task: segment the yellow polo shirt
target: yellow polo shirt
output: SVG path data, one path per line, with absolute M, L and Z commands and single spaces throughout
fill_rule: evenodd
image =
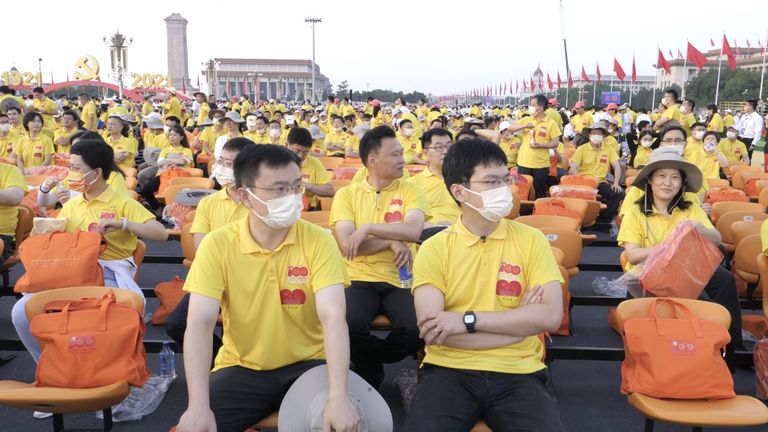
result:
M 742 160 L 743 156 L 748 154 L 745 144 L 737 139 L 735 139 L 732 141 L 726 138 L 720 141 L 717 146 L 717 150 L 727 159 L 729 163 L 736 162 Z
M 700 206 L 695 204 L 684 210 L 675 208 L 669 217 L 662 215 L 655 210 L 649 217 L 643 214 L 638 205 L 633 205 L 623 217 L 617 240 L 620 247 L 628 243 L 636 244 L 644 248 L 651 248 L 658 245 L 668 238 L 681 221 L 688 219 L 699 222 L 706 228 L 714 228 L 709 219 Z M 626 272 L 632 269 L 635 265 L 627 264 Z
M 726 128 L 729 126 L 733 125 L 735 122 L 735 121 L 734 117 L 730 114 L 726 114 L 723 119 L 723 124 Z
M 0 137 L 0 157 L 6 158 L 10 158 L 14 153 L 19 144 L 21 139 L 19 135 L 11 129 L 5 137 Z
M 403 155 L 406 164 L 412 164 L 416 156 L 421 157 L 423 151 L 420 139 L 414 137 L 415 133 L 411 137 L 407 137 L 399 132 L 396 135 L 398 140 L 403 148 Z
M 176 96 L 171 96 L 165 105 L 166 113 L 162 118 L 165 119 L 170 116 L 174 116 L 181 119 L 181 104 L 179 100 Z
M 589 112 L 585 111 L 584 113 L 575 115 L 571 120 L 572 125 L 573 123 L 574 131 L 579 134 L 584 128 L 591 127 L 592 124 L 594 124 L 593 116 Z
M 702 150 L 700 156 L 698 157 L 698 161 L 697 165 L 702 173 L 705 183 L 707 179 L 720 179 L 720 162 L 716 155 L 708 153 Z
M 113 149 L 115 153 L 120 152 L 126 152 L 130 154 L 124 161 L 118 164 L 120 168 L 133 168 L 135 165 L 135 157 L 138 150 L 138 141 L 132 137 L 128 137 L 120 136 L 119 140 L 113 141 L 112 137 L 107 137 L 105 140 Z
M 351 148 L 353 152 L 355 152 L 359 154 L 359 150 L 360 140 L 355 134 L 351 134 L 347 139 L 345 143 L 345 151 L 346 153 L 346 148 Z
M 81 115 L 81 119 L 84 123 L 85 127 L 92 131 L 97 131 L 98 129 L 97 122 L 98 124 L 97 112 L 97 108 L 95 103 L 90 99 L 83 107 Z M 92 127 L 88 128 L 89 118 L 92 118 Z
M 107 187 L 104 192 L 90 201 L 86 201 L 84 194 L 79 195 L 66 202 L 57 218 L 67 219 L 66 232 L 72 232 L 78 229 L 85 231 L 97 231 L 99 220 L 104 219 L 121 219 L 125 216 L 130 222 L 143 223 L 155 219 L 155 215 L 148 211 L 142 204 L 123 193 L 116 193 L 112 188 Z M 125 259 L 132 256 L 137 244 L 137 236 L 127 231 L 118 230 L 104 235 L 107 245 L 106 250 L 102 253 L 101 258 L 107 260 L 114 260 Z
M 562 118 L 558 112 L 552 107 L 550 107 L 545 110 L 545 112 L 549 118 L 553 120 L 558 126 L 558 127 L 561 131 L 563 128 L 563 123 Z
M 26 194 L 28 190 L 25 180 L 19 169 L 15 166 L 3 163 L 0 163 L 0 190 L 5 191 L 12 187 L 20 188 Z M 18 214 L 18 207 L 9 205 L 0 205 L 0 234 L 8 236 L 15 237 L 15 231 L 17 226 Z
M 431 210 L 432 216 L 431 221 L 436 223 L 447 221 L 454 225 L 461 216 L 461 211 L 448 190 L 442 177 L 434 174 L 428 167 L 421 172 L 408 179 L 407 181 L 417 185 L 423 191 Z
M 687 141 L 682 157 L 690 162 L 694 163 L 693 161 L 698 157 L 698 153 L 703 151 L 703 141 L 695 141 L 690 135 L 687 139 Z
M 651 147 L 647 148 L 640 146 L 637 147 L 637 152 L 633 161 L 633 165 L 636 169 L 649 163 L 650 157 L 652 151 Z
M 215 126 L 207 126 L 200 134 L 198 138 L 198 142 L 205 142 L 212 151 L 216 150 L 215 149 L 215 145 L 216 141 L 219 137 L 228 133 L 227 130 L 222 127 L 221 130 L 216 130 Z
M 202 199 L 198 204 L 190 231 L 193 234 L 207 234 L 234 221 L 240 220 L 247 217 L 249 209 L 240 203 L 236 203 L 229 195 L 225 188 L 217 192 Z
M 681 125 L 685 130 L 689 137 L 690 137 L 692 125 L 697 122 L 696 118 L 693 113 L 688 113 L 681 116 Z
M 21 157 L 25 168 L 37 167 L 42 165 L 46 156 L 55 154 L 53 142 L 47 135 L 41 133 L 37 138 L 33 139 L 26 135 L 23 136 L 20 141 L 19 148 L 17 151 L 17 156 Z
M 162 149 L 170 146 L 170 142 L 167 136 L 163 131 L 158 134 L 154 134 L 151 130 L 147 130 L 144 134 L 144 140 L 145 148 L 158 148 Z
M 620 148 L 619 144 L 617 140 L 614 136 L 610 135 L 609 135 L 604 138 L 603 144 L 602 142 L 603 147 L 612 149 L 617 155 L 620 153 Z
M 496 229 L 484 240 L 470 232 L 461 221 L 432 237 L 422 245 L 415 259 L 413 291 L 417 291 L 422 285 L 430 285 L 441 291 L 445 297 L 444 310 L 462 314 L 466 311 L 487 312 L 505 311 L 518 308 L 527 288 L 556 281 L 562 283 L 563 281 L 549 243 L 542 232 L 537 229 L 509 220 L 501 219 Z M 472 350 L 432 345 L 426 347 L 425 363 L 456 369 L 465 369 L 517 374 L 529 374 L 545 368 L 542 358 L 544 347 L 537 335 L 532 335 L 517 343 L 494 349 Z
M 175 153 L 180 155 L 186 158 L 188 162 L 183 166 L 191 169 L 194 165 L 194 157 L 192 152 L 189 148 L 181 146 L 177 146 L 175 147 L 171 146 L 167 146 L 162 149 L 160 154 L 158 157 L 158 161 L 163 158 L 165 158 L 171 153 Z
M 223 345 L 216 357 L 214 371 L 227 367 L 239 366 L 255 370 L 272 370 L 301 361 L 324 358 L 323 333 L 316 309 L 315 294 L 322 289 L 346 282 L 344 264 L 336 242 L 328 231 L 301 219 L 290 228 L 284 242 L 273 251 L 263 248 L 251 237 L 247 218 L 229 224 L 206 235 L 197 252 L 184 287 L 185 291 L 209 297 L 221 302 L 223 330 Z
M 330 182 L 330 178 L 327 171 L 321 162 L 315 156 L 307 156 L 301 167 L 302 178 L 304 182 L 314 185 L 323 185 Z M 311 204 L 313 207 L 317 205 L 317 197 L 309 192 L 305 192 L 305 196 L 309 197 Z
M 199 125 L 204 122 L 205 119 L 207 118 L 210 111 L 210 108 L 208 104 L 209 103 L 203 102 L 200 106 L 198 113 L 198 116 L 196 122 Z
M 507 163 L 507 167 L 511 169 L 517 167 L 517 162 L 520 144 L 520 139 L 513 137 L 509 139 L 500 139 L 499 145 L 504 152 L 508 159 Z
M 43 99 L 33 99 L 32 107 L 40 111 L 43 117 L 44 121 L 44 128 L 52 130 L 55 128 L 55 123 L 51 114 L 47 114 L 41 111 L 45 111 L 58 110 L 58 107 L 54 101 L 47 97 Z
M 631 186 L 626 190 L 626 194 L 619 212 L 622 217 L 633 207 L 638 207 L 637 201 L 644 196 L 644 191 L 637 187 Z M 696 193 L 690 192 L 685 192 L 683 196 L 684 200 L 692 202 L 696 206 L 701 207 L 701 201 Z
M 760 233 L 761 238 L 762 250 L 764 255 L 768 255 L 768 219 L 762 223 Z
M 79 131 L 77 127 L 75 127 L 68 131 L 65 127 L 60 127 L 56 129 L 55 128 L 53 140 L 55 144 L 57 140 L 62 137 L 69 139 L 73 135 Z M 71 147 L 71 143 L 65 146 L 60 144 L 56 144 L 57 153 L 69 154 Z
M 337 132 L 332 130 L 325 135 L 324 141 L 324 145 L 326 148 L 330 145 L 335 145 L 340 146 L 343 148 L 349 136 L 345 131 Z M 339 153 L 343 153 L 343 150 L 326 150 L 326 156 L 332 156 Z
M 707 125 L 707 131 L 714 131 L 722 134 L 724 130 L 724 123 L 722 118 L 718 113 L 714 113 L 711 119 Z
M 143 117 L 145 117 L 154 112 L 154 107 L 152 103 L 148 101 L 145 101 L 142 105 L 142 107 L 141 112 Z
M 108 179 L 107 178 L 107 183 L 110 187 L 113 190 L 117 193 L 122 193 L 127 194 L 128 190 L 126 182 L 124 176 L 116 171 L 112 171 Z
M 601 182 L 605 181 L 606 176 L 610 172 L 611 164 L 619 159 L 617 153 L 611 148 L 607 148 L 602 145 L 599 149 L 595 149 L 591 144 L 583 144 L 577 148 L 571 159 L 571 161 L 579 165 L 578 172 L 579 175 L 589 175 L 598 178 Z
M 257 132 L 252 132 L 247 130 L 243 132 L 243 136 L 244 136 L 252 141 L 256 144 L 270 144 L 271 140 L 269 134 L 265 131 L 262 135 Z M 223 132 L 226 133 L 226 131 Z
M 665 117 L 671 121 L 675 121 L 682 124 L 682 114 L 680 110 L 679 105 L 675 104 L 666 109 L 662 114 L 663 117 Z
M 368 174 L 367 168 L 363 164 L 356 172 L 351 181 L 351 183 L 360 183 L 367 178 Z M 408 180 L 411 176 L 407 169 L 403 168 L 403 175 L 399 180 L 404 181 Z
M 396 180 L 387 187 L 378 191 L 365 180 L 359 183 L 354 183 L 337 191 L 332 206 L 330 217 L 330 224 L 333 229 L 338 221 L 352 221 L 357 228 L 367 223 L 382 224 L 391 224 L 402 223 L 408 212 L 413 211 L 421 211 L 427 220 L 431 214 L 430 209 L 422 191 L 414 184 L 400 180 Z M 351 281 L 384 282 L 399 287 L 399 270 L 394 263 L 394 253 L 389 249 L 367 256 L 359 256 L 352 260 L 346 261 L 349 276 Z M 412 243 L 408 245 L 415 256 L 416 247 Z
M 549 149 L 545 148 L 530 148 L 531 143 L 546 144 L 555 139 L 561 136 L 561 132 L 556 123 L 546 115 L 540 121 L 532 117 L 528 117 L 521 120 L 524 124 L 530 121 L 535 125 L 532 129 L 523 130 L 521 147 L 518 153 L 518 164 L 520 167 L 533 168 L 547 168 L 550 166 Z

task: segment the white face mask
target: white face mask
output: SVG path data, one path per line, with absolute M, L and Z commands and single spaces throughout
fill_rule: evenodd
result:
M 268 226 L 275 229 L 279 229 L 288 227 L 294 224 L 300 218 L 303 207 L 301 194 L 290 194 L 282 197 L 264 201 L 260 199 L 248 189 L 245 190 L 255 199 L 267 207 L 267 216 L 260 216 L 253 208 L 251 210 L 253 214 L 264 222 Z
M 411 137 L 413 135 L 414 131 L 412 128 L 404 128 L 403 131 L 403 135 L 407 137 Z
M 491 222 L 495 222 L 508 215 L 511 211 L 513 207 L 513 198 L 510 187 L 506 185 L 479 193 L 461 186 L 468 192 L 482 197 L 483 204 L 482 208 L 477 208 L 465 201 L 467 206 L 477 211 L 482 217 Z
M 651 147 L 653 142 L 653 140 L 651 139 L 642 139 L 640 143 L 642 147 L 647 148 Z
M 270 137 L 272 138 L 276 138 L 280 137 L 281 133 L 282 132 L 278 129 L 270 129 L 269 132 Z
M 591 143 L 594 144 L 600 144 L 602 143 L 604 138 L 603 135 L 597 134 L 591 134 L 589 137 Z
M 705 132 L 703 131 L 694 131 L 692 134 L 694 139 L 698 141 L 700 141 L 703 139 Z
M 337 133 L 339 133 L 343 131 L 343 127 L 335 127 L 334 130 Z
M 219 165 L 215 167 L 213 175 L 221 186 L 226 188 L 232 186 L 235 182 L 233 168 L 230 168 Z
M 257 121 L 255 117 L 249 117 L 246 121 L 246 126 L 248 130 L 252 132 L 256 130 L 257 129 L 256 124 Z
M 535 116 L 536 112 L 536 107 L 530 106 L 529 106 L 527 111 L 530 116 Z
M 8 133 L 11 129 L 11 124 L 9 123 L 5 124 L 0 124 L 0 133 Z
M 222 123 L 221 118 L 215 117 L 217 118 L 213 118 L 213 125 L 216 126 L 220 126 Z
M 682 156 L 684 152 L 684 145 L 674 145 L 670 147 L 673 148 L 674 148 L 680 156 Z
M 715 151 L 716 147 L 716 143 L 706 142 L 705 142 L 703 148 L 704 146 L 704 150 L 708 153 L 712 153 Z
M 732 139 L 736 139 L 737 137 L 737 133 L 733 131 L 728 131 L 726 134 L 727 138 Z
M 164 133 L 168 134 L 170 132 L 171 128 L 170 126 L 164 125 L 163 127 Z

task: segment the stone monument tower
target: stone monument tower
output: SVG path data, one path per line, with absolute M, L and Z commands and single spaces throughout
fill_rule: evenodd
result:
M 188 61 L 188 55 L 187 36 L 186 32 L 188 21 L 178 13 L 174 13 L 165 18 L 167 32 L 168 72 L 172 80 L 171 85 L 181 92 L 185 87 L 188 93 L 193 89 L 189 80 Z

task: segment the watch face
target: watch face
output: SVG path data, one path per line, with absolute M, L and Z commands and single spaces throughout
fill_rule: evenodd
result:
M 466 315 L 465 314 L 464 319 L 465 324 L 473 324 L 475 321 L 475 316 L 473 315 Z

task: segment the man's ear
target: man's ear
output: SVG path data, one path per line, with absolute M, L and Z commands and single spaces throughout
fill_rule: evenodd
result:
M 464 188 L 459 184 L 452 184 L 449 188 L 449 190 L 453 198 L 461 203 L 465 202 L 464 192 L 465 194 Z

